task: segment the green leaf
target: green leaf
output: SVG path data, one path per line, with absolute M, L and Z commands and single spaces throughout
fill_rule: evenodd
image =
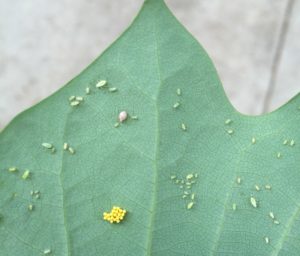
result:
M 27 256 L 48 254 L 55 255 L 123 255 L 184 256 L 217 255 L 283 255 L 300 255 L 300 135 L 299 131 L 300 115 L 300 94 L 273 113 L 255 117 L 242 115 L 235 110 L 227 99 L 214 67 L 206 53 L 192 37 L 176 20 L 161 0 L 148 0 L 131 26 L 118 40 L 84 71 L 55 94 L 18 116 L 0 135 L 0 255 Z M 110 211 L 113 206 L 118 206 L 128 211 L 123 221 L 111 224 L 103 219 L 103 213 Z M 130 117 L 115 128 L 120 111 L 126 111 Z M 85 98 L 76 105 L 70 106 L 69 98 L 73 95 Z M 99 80 L 107 80 L 107 84 L 100 88 L 95 88 Z M 63 150 L 63 143 L 68 143 L 74 151 Z M 90 87 L 90 93 L 86 94 L 86 87 Z M 109 88 L 118 88 L 113 93 Z

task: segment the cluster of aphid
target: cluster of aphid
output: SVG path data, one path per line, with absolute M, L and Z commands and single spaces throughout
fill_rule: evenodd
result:
M 195 193 L 192 192 L 192 186 L 195 184 L 198 177 L 198 175 L 197 173 L 193 174 L 191 173 L 187 175 L 186 175 L 185 179 L 178 179 L 176 175 L 171 175 L 171 180 L 173 180 L 175 184 L 179 186 L 179 188 L 183 190 L 183 193 L 182 198 L 188 200 L 187 207 L 187 209 L 191 209 L 194 206 L 195 202 Z
M 178 101 L 174 103 L 173 106 L 174 109 L 178 109 L 180 107 L 181 103 Z M 184 132 L 185 131 L 187 130 L 187 127 L 185 123 L 181 123 L 181 128 Z M 181 96 L 181 90 L 179 87 L 176 91 L 177 96 Z
M 103 219 L 111 223 L 120 223 L 124 218 L 126 214 L 126 210 L 116 206 L 115 205 L 109 213 L 105 212 L 103 214 Z
M 30 171 L 27 169 L 25 169 L 21 177 L 23 177 L 21 178 L 25 180 L 28 179 L 30 175 Z M 18 172 L 18 168 L 16 167 L 9 167 L 8 170 L 10 172 Z
M 74 107 L 78 106 L 83 102 L 84 98 L 81 96 L 70 96 L 69 99 L 70 106 Z

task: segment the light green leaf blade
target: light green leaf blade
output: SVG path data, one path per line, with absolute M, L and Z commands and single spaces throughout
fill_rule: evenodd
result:
M 300 172 L 299 95 L 274 113 L 256 117 L 244 116 L 234 110 L 226 97 L 216 72 L 207 54 L 176 20 L 161 0 L 148 0 L 144 5 L 140 13 L 131 26 L 118 40 L 81 74 L 52 96 L 18 116 L 0 135 L 0 255 L 43 255 L 44 250 L 51 249 L 51 255 L 151 255 L 155 256 L 244 255 L 300 255 Z M 109 212 L 114 204 L 129 211 L 121 224 L 110 224 L 102 219 L 103 212 Z M 127 111 L 130 117 L 118 127 L 114 127 L 122 110 Z M 70 106 L 69 97 L 73 95 L 85 98 L 78 106 Z M 68 143 L 75 151 L 74 155 L 63 149 L 63 143 Z M 109 83 L 101 89 L 95 87 L 98 81 L 104 79 Z M 48 147 L 42 143 L 50 143 L 57 150 L 53 153 Z M 29 176 L 22 176 L 27 168 L 30 172 Z M 92 91 L 86 96 L 86 87 Z M 118 88 L 113 93 L 108 88 Z M 15 166 L 17 171 L 8 171 Z M 136 115 L 138 120 L 131 119 Z

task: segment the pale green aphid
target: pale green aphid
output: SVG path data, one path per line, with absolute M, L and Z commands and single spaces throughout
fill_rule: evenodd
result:
M 178 179 L 174 182 L 178 184 L 180 181 L 180 179 L 179 181 Z
M 265 187 L 267 190 L 271 190 L 271 185 L 267 185 L 269 184 L 265 185 Z
M 75 150 L 71 147 L 69 147 L 68 150 L 70 153 L 71 154 L 75 154 Z
M 179 97 L 181 94 L 181 89 L 179 87 L 176 92 Z
M 175 175 L 171 175 L 171 177 L 169 177 L 173 180 L 174 178 L 175 180 L 177 176 Z
M 85 91 L 87 95 L 90 94 L 90 88 L 88 87 L 87 86 Z
M 186 198 L 188 196 L 184 194 L 182 197 L 182 198 Z
M 85 99 L 83 97 L 79 96 L 77 96 L 76 99 L 78 101 L 83 101 Z
M 195 176 L 192 174 L 188 174 L 186 177 L 187 180 L 191 179 Z
M 288 144 L 288 140 L 286 140 L 288 139 L 284 140 L 283 144 L 286 145 Z
M 22 176 L 22 179 L 26 180 L 30 175 L 30 171 L 29 170 L 25 170 Z
M 66 150 L 67 150 L 69 146 L 68 143 L 64 143 L 63 145 L 63 149 Z
M 227 129 L 227 133 L 231 135 L 235 132 L 231 129 L 229 129 L 228 131 Z
M 107 85 L 107 81 L 105 80 L 101 80 L 96 84 L 96 88 L 101 88 Z
M 42 145 L 44 148 L 51 149 L 53 148 L 53 145 L 49 143 L 42 143 Z
M 191 186 L 189 185 L 185 187 L 188 189 L 191 189 Z
M 114 124 L 115 129 L 116 128 L 120 126 L 120 123 L 118 122 Z
M 280 152 L 278 152 L 277 155 L 278 160 L 280 157 L 281 159 L 281 155 L 282 156 Z
M 7 170 L 10 172 L 16 172 L 17 170 L 17 168 L 15 167 L 11 167 Z
M 73 107 L 78 106 L 80 103 L 80 101 L 74 100 L 76 101 L 73 101 L 69 104 Z
M 178 103 L 177 101 L 173 106 L 174 109 L 178 108 L 180 105 L 179 101 Z
M 241 178 L 239 177 L 238 176 L 236 180 L 237 184 L 241 184 Z
M 265 239 L 265 243 L 268 244 L 269 244 L 269 238 L 267 237 L 263 238 Z
M 135 116 L 131 116 L 131 119 L 136 120 L 138 119 L 138 116 L 134 115 Z
M 182 130 L 185 131 L 187 130 L 187 128 L 185 124 L 183 122 L 181 125 Z
M 238 208 L 237 207 L 236 203 L 234 203 L 232 204 L 232 208 L 234 211 Z
M 258 205 L 256 199 L 254 197 L 250 197 L 250 201 L 251 205 L 255 208 L 257 208 Z
M 70 96 L 69 99 L 69 101 L 73 101 L 76 97 L 74 96 Z
M 51 253 L 51 249 L 45 249 L 44 251 L 44 255 L 47 255 Z
M 184 191 L 184 194 L 189 195 L 190 193 L 188 191 Z
M 31 204 L 28 205 L 28 210 L 31 211 L 34 209 L 34 206 Z
M 184 184 L 186 182 L 183 180 L 181 180 L 181 184 Z
M 195 198 L 195 194 L 193 194 L 195 193 L 191 194 L 191 199 L 194 200 Z
M 256 143 L 256 138 L 253 137 L 251 141 L 253 145 L 254 144 Z
M 187 209 L 191 209 L 194 205 L 194 202 L 189 202 L 187 206 Z
M 260 187 L 257 185 L 255 185 L 255 189 L 258 191 L 260 191 Z
M 108 89 L 110 90 L 108 91 L 112 92 L 116 92 L 117 90 L 117 88 L 113 87 Z
M 274 224 L 279 225 L 281 223 L 277 220 L 274 220 Z
M 274 213 L 273 212 L 269 212 L 269 215 L 271 219 L 275 219 Z
M 189 186 L 193 184 L 190 182 L 185 182 L 187 183 L 185 184 Z
M 295 141 L 293 140 L 291 140 L 290 145 L 290 146 L 294 146 L 295 145 Z
M 198 176 L 197 172 L 196 174 L 195 172 L 194 177 L 197 178 Z
M 227 125 L 233 122 L 232 121 L 231 119 L 227 119 L 226 121 L 225 119 L 225 124 Z

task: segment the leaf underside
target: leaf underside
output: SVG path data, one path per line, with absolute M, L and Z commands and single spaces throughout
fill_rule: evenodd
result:
M 262 116 L 246 116 L 237 112 L 228 101 L 211 60 L 195 39 L 183 28 L 160 0 L 146 1 L 138 16 L 128 30 L 107 50 L 84 71 L 55 94 L 16 117 L 0 136 L 0 255 L 26 256 L 41 255 L 49 249 L 51 255 L 127 255 L 179 256 L 236 255 L 300 255 L 300 135 L 299 131 L 300 115 L 300 94 L 276 111 Z M 125 218 L 120 224 L 111 224 L 102 218 L 103 212 L 109 212 L 114 205 L 127 210 Z M 121 111 L 126 111 L 130 117 L 116 128 L 114 126 Z M 70 106 L 69 99 L 70 95 L 81 96 L 85 99 L 77 106 Z M 75 150 L 75 154 L 62 150 L 65 142 Z M 99 80 L 107 80 L 108 84 L 100 89 L 95 87 Z M 41 143 L 51 143 L 57 152 L 43 147 Z M 23 180 L 22 175 L 27 168 L 31 173 Z M 11 167 L 16 166 L 18 171 L 7 171 Z M 185 178 L 189 174 L 197 175 L 191 179 Z M 91 93 L 86 95 L 86 87 L 90 87 Z M 115 87 L 118 91 L 112 92 L 108 90 Z M 139 116 L 136 121 L 131 116 Z M 34 208 L 29 210 L 30 203 Z

